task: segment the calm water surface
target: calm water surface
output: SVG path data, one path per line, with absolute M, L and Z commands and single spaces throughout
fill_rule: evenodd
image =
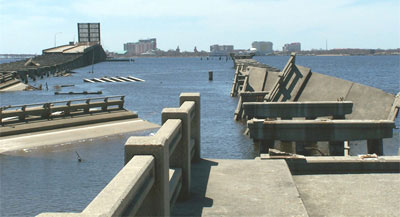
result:
M 254 158 L 258 150 L 252 144 L 251 140 L 242 135 L 245 126 L 233 121 L 233 114 L 238 100 L 229 96 L 234 73 L 232 61 L 214 59 L 208 61 L 197 58 L 138 58 L 134 63 L 124 62 L 104 62 L 94 66 L 95 74 L 89 74 L 91 67 L 79 68 L 72 77 L 50 78 L 30 83 L 36 85 L 48 83 L 50 90 L 22 92 L 0 93 L 0 105 L 21 104 L 65 100 L 73 98 L 82 98 L 82 96 L 66 96 L 54 95 L 54 91 L 59 91 L 53 86 L 65 84 L 75 84 L 73 88 L 63 88 L 61 91 L 104 91 L 102 96 L 117 95 L 126 95 L 126 108 L 138 112 L 141 118 L 160 124 L 161 110 L 166 107 L 178 107 L 180 92 L 201 92 L 202 156 L 208 158 Z M 32 216 L 42 212 L 80 212 L 118 172 L 123 167 L 123 144 L 130 135 L 148 135 L 152 130 L 134 133 L 81 141 L 70 144 L 61 144 L 51 149 L 27 150 L 13 153 L 9 155 L 0 155 L 0 216 Z M 314 71 L 373 86 L 394 94 L 400 91 L 400 56 L 371 57 L 367 56 L 341 57 L 307 57 L 299 56 L 296 60 L 297 64 L 309 67 Z M 84 83 L 81 79 L 106 76 L 128 76 L 130 75 L 147 81 L 142 83 Z M 394 129 L 395 139 L 385 140 L 385 154 L 390 155 L 396 154 L 399 146 L 399 129 Z M 284 66 L 289 57 L 255 57 L 261 62 L 280 68 Z M 211 69 L 214 73 L 214 81 L 208 82 L 208 73 Z M 81 163 L 77 163 L 75 151 L 85 160 Z

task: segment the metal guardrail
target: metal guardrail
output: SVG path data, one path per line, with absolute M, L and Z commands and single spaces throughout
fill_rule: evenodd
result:
M 145 216 L 169 216 L 175 202 L 178 197 L 185 198 L 189 198 L 191 178 L 191 162 L 200 160 L 200 94 L 196 93 L 183 93 L 180 97 L 180 108 L 167 108 L 162 111 L 162 120 L 163 124 L 154 136 L 130 137 L 125 144 L 125 166 L 85 209 L 80 213 L 43 213 L 38 216 L 44 217 L 65 215 L 84 216 L 134 216 L 138 214 Z
M 4 83 L 8 81 L 12 80 L 16 77 L 15 74 L 11 73 L 0 73 L 0 83 Z
M 110 106 L 118 106 L 119 110 L 123 108 L 124 100 L 125 96 L 110 96 L 106 97 L 88 98 L 82 99 L 78 99 L 62 101 L 58 101 L 42 103 L 27 104 L 21 105 L 12 105 L 0 107 L 0 123 L 4 124 L 3 118 L 18 117 L 18 121 L 25 121 L 28 116 L 38 116 L 49 119 L 53 116 L 65 116 L 69 115 L 73 112 L 81 111 L 84 113 L 89 113 L 90 109 L 97 108 L 101 108 L 101 111 L 108 111 Z

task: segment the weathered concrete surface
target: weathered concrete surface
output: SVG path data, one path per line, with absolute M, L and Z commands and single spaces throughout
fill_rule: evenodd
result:
M 313 72 L 304 89 L 298 99 L 298 101 L 335 101 L 341 98 L 347 101 L 353 101 L 354 105 L 352 114 L 348 115 L 346 119 L 375 120 L 383 120 L 387 119 L 394 100 L 395 95 L 387 93 L 382 90 L 372 87 L 337 78 Z
M 289 170 L 284 160 L 263 161 L 257 160 L 240 160 L 202 159 L 200 162 L 192 164 L 192 190 L 191 197 L 186 201 L 177 202 L 171 216 L 308 216 L 305 208 L 300 198 Z
M 243 91 L 261 91 L 263 90 L 266 77 L 267 73 L 267 69 L 266 68 L 248 67 L 249 80 L 248 81 L 247 89 Z
M 293 156 L 275 156 L 267 154 L 261 154 L 259 159 L 264 160 L 284 159 L 288 165 L 293 176 L 294 175 L 321 174 L 330 174 L 363 173 L 400 173 L 400 156 L 377 156 L 375 157 L 366 155 L 354 156 L 329 156 L 307 157 L 301 155 Z
M 268 71 L 266 77 L 266 79 L 263 90 L 268 91 L 272 91 L 270 90 L 274 87 L 273 86 L 278 78 L 279 72 L 275 71 Z
M 307 102 L 244 102 L 243 105 L 244 113 L 250 120 L 254 117 L 260 119 L 271 118 L 275 118 L 279 117 L 285 119 L 290 119 L 296 117 L 314 118 L 319 117 L 330 116 L 339 117 L 337 116 L 343 117 L 347 114 L 350 114 L 352 111 L 353 103 L 349 101 L 311 101 Z
M 78 126 L 66 128 L 51 130 L 4 137 L 1 137 L 0 144 L 0 153 L 10 152 L 25 149 L 41 148 L 54 145 L 76 141 L 104 136 L 107 136 L 125 133 L 143 130 L 158 128 L 159 125 L 148 122 L 138 118 L 121 121 L 113 121 L 82 126 Z
M 302 199 L 310 216 L 400 216 L 400 173 L 392 174 L 346 174 L 324 175 L 306 175 L 292 176 Z
M 300 141 L 342 141 L 363 140 L 389 138 L 393 137 L 393 129 L 395 125 L 393 121 L 381 120 L 285 120 L 265 121 L 261 119 L 253 119 L 248 122 L 248 127 L 250 130 L 250 137 L 254 139 L 269 140 Z

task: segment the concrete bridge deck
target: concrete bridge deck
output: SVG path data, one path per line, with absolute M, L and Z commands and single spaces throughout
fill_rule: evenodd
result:
M 398 205 L 400 201 L 400 173 L 356 173 L 292 175 L 287 163 L 283 159 L 252 160 L 202 159 L 199 163 L 192 163 L 192 180 L 191 195 L 188 200 L 177 202 L 170 216 L 398 216 L 400 212 Z M 352 165 L 360 164 L 360 160 L 354 157 L 345 159 Z M 379 165 L 384 161 L 390 161 L 390 157 L 374 162 Z M 327 165 L 325 161 L 319 163 Z M 399 158 L 394 157 L 397 163 Z M 343 162 L 341 158 L 338 163 Z M 331 157 L 326 158 L 332 161 Z
M 0 127 L 0 153 L 11 152 L 26 149 L 51 146 L 53 145 L 77 141 L 85 139 L 107 136 L 157 128 L 160 126 L 139 118 L 137 113 L 124 110 L 115 110 L 113 111 L 74 115 L 65 117 L 58 117 L 51 120 L 44 119 L 34 120 L 27 122 L 6 124 Z
M 188 200 L 181 202 L 177 202 L 171 214 L 173 216 L 308 216 L 305 206 L 303 204 L 289 170 L 284 160 L 263 161 L 259 160 L 235 160 L 213 159 L 202 159 L 200 162 L 192 164 L 192 180 L 191 195 Z

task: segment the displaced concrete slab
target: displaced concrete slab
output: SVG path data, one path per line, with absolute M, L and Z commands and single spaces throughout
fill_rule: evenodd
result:
M 86 139 L 101 137 L 126 133 L 157 128 L 160 126 L 138 118 L 126 120 L 112 121 L 82 126 L 78 126 L 59 129 L 50 130 L 11 136 L 1 137 L 0 144 L 0 153 L 10 152 L 25 149 L 31 149 L 42 148 L 49 146 L 78 141 Z
M 264 84 L 267 72 L 266 68 L 248 67 L 249 79 L 249 83 L 247 86 L 246 92 L 247 91 L 262 91 L 264 87 Z
M 346 174 L 324 175 L 305 175 L 293 176 L 298 190 L 306 208 L 310 216 L 400 216 L 400 173 L 392 174 Z
M 300 96 L 298 101 L 335 101 L 342 97 L 346 99 L 347 94 L 352 86 L 353 82 L 338 78 L 318 73 L 312 71 L 312 74 Z
M 88 125 L 96 123 L 111 121 L 131 119 L 138 117 L 137 113 L 125 110 L 113 110 L 115 111 L 101 112 L 97 112 L 86 114 L 73 115 L 71 116 L 56 117 L 50 120 L 45 119 L 35 120 L 24 122 L 10 123 L 0 127 L 0 137 L 15 135 L 40 131 L 49 130 L 60 128 L 71 127 L 75 126 Z
M 348 115 L 346 119 L 359 119 L 384 120 L 388 119 L 389 114 L 394 100 L 394 95 L 387 93 L 382 90 L 357 83 L 353 83 L 353 84 L 346 97 L 345 96 L 345 100 L 353 101 L 354 105 L 352 114 Z
M 190 200 L 177 202 L 171 216 L 308 216 L 305 208 L 300 198 L 289 170 L 284 160 L 273 160 L 269 161 L 251 160 L 238 160 L 204 159 L 197 163 L 192 163 L 192 177 L 191 196 Z
M 263 90 L 267 91 L 271 91 L 273 87 L 273 86 L 276 82 L 276 81 L 278 78 L 279 72 L 273 71 L 268 71 L 266 77 L 265 85 L 263 89 Z
M 395 97 L 393 94 L 386 93 L 382 90 L 372 87 L 337 78 L 313 72 L 303 91 L 300 94 L 298 101 L 335 101 L 339 99 L 349 101 L 353 101 L 354 105 L 352 114 L 347 115 L 346 119 L 373 120 L 387 120 Z

